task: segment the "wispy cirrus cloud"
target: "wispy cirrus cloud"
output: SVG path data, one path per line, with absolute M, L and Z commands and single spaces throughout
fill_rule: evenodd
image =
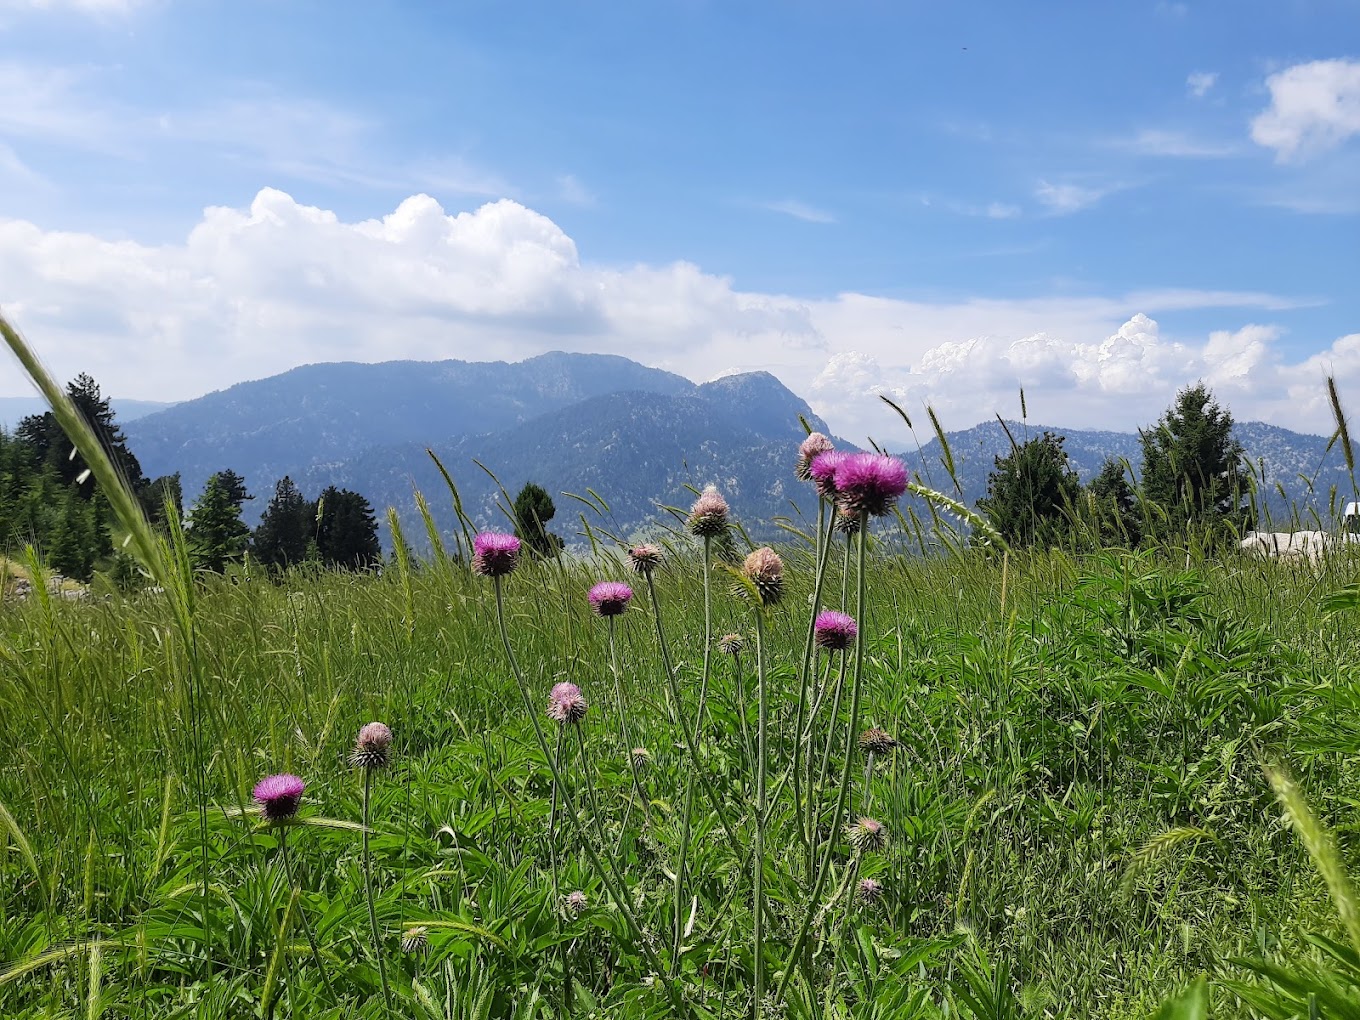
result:
M 1041 179 L 1034 188 L 1034 197 L 1051 216 L 1069 215 L 1095 207 L 1107 196 L 1125 189 L 1128 185 L 1120 183 L 1111 183 L 1092 185 L 1066 181 L 1052 182 Z
M 1184 131 L 1163 129 L 1143 129 L 1128 137 L 1112 139 L 1109 144 L 1112 148 L 1138 155 L 1179 158 L 1226 158 L 1242 154 L 1243 148 L 1240 144 L 1201 138 Z
M 760 203 L 759 207 L 767 211 L 774 212 L 807 222 L 818 224 L 833 224 L 838 222 L 837 217 L 830 212 L 795 199 L 785 199 Z

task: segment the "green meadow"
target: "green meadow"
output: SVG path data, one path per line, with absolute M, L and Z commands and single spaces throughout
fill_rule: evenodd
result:
M 1357 998 L 1343 878 L 1326 874 L 1328 836 L 1315 830 L 1320 871 L 1270 786 L 1264 767 L 1285 768 L 1346 852 L 1356 811 L 1359 689 L 1354 611 L 1326 612 L 1324 600 L 1354 577 L 1354 562 L 1333 557 L 1321 569 L 1234 557 L 1188 564 L 1153 554 L 900 557 L 869 541 L 860 629 L 862 699 L 853 731 L 849 684 L 835 697 L 845 653 L 815 652 L 801 731 L 798 708 L 816 559 L 808 542 L 787 546 L 784 598 L 764 612 L 762 662 L 754 656 L 755 609 L 715 567 L 707 629 L 700 545 L 678 538 L 655 573 L 655 601 L 624 559 L 524 564 L 503 580 L 506 629 L 536 712 L 558 681 L 578 683 L 590 708 L 577 726 L 539 717 L 545 756 L 499 639 L 494 584 L 450 557 L 373 575 L 197 580 L 185 587 L 75 602 L 41 596 L 4 608 L 1 659 L 0 1013 L 7 1017 L 365 1017 L 750 1016 L 755 1008 L 754 887 L 762 885 L 761 1016 L 1143 1017 L 1186 986 L 1195 1010 L 1203 974 L 1212 1016 L 1301 1015 L 1352 1016 L 1316 993 L 1330 986 L 1354 1010 Z M 347 760 L 360 725 L 378 719 L 395 732 L 389 768 L 371 773 L 367 856 L 361 827 L 365 778 Z M 252 785 L 278 771 L 298 774 L 307 786 L 295 823 L 271 827 L 252 808 Z M 585 592 L 600 578 L 630 581 L 638 594 L 613 625 L 590 611 Z M 855 567 L 835 546 L 821 587 L 823 605 L 856 607 Z M 761 716 L 757 685 L 764 672 L 766 807 L 760 867 L 753 867 Z M 861 815 L 883 824 L 884 845 L 858 852 L 845 831 Z M 897 739 L 868 766 L 856 733 L 872 726 Z M 1274 965 L 1307 987 L 1300 994 L 1261 975 Z M 715 639 L 731 631 L 747 639 L 739 655 L 719 652 Z

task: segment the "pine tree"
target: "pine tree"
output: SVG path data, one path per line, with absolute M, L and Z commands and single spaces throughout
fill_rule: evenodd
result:
M 224 480 L 224 475 L 235 475 L 230 472 L 220 472 L 209 478 L 201 495 L 192 508 L 188 523 L 188 533 L 195 562 L 198 567 L 218 572 L 224 571 L 227 564 L 241 558 L 247 548 L 249 530 L 241 518 L 241 502 L 233 498 L 237 491 L 230 479 Z
M 1080 495 L 1080 483 L 1069 464 L 1062 437 L 1045 431 L 1042 435 L 1015 446 L 1009 455 L 995 458 L 995 467 L 988 480 L 988 495 L 977 502 L 979 508 L 1008 542 L 1016 546 L 1056 543 L 1070 532 L 1071 519 Z
M 1142 536 L 1143 522 L 1138 509 L 1135 491 L 1127 479 L 1124 464 L 1116 458 L 1106 458 L 1100 471 L 1088 487 L 1088 498 L 1092 524 L 1102 546 L 1120 546 L 1132 549 L 1138 545 Z
M 305 561 L 316 524 L 316 506 L 308 502 L 289 477 L 285 476 L 276 483 L 275 491 L 253 535 L 252 544 L 255 558 L 263 564 L 279 567 L 295 566 Z
M 105 452 L 136 493 L 146 485 L 140 464 L 128 447 L 126 437 L 117 423 L 109 399 L 103 396 L 97 383 L 89 374 L 82 373 L 67 385 L 67 394 L 93 431 Z M 79 455 L 72 456 L 73 446 L 52 413 L 48 411 L 42 414 L 29 416 L 21 420 L 15 434 L 30 447 L 38 461 L 50 465 L 63 483 L 74 484 L 85 474 L 87 466 Z M 81 495 L 88 499 L 93 491 L 93 480 L 87 476 L 80 486 Z
M 1252 511 L 1247 503 L 1249 471 L 1241 444 L 1233 437 L 1233 416 L 1219 405 L 1203 382 L 1182 390 L 1154 427 L 1140 433 L 1143 456 L 1141 483 L 1145 498 L 1160 508 L 1158 531 L 1166 536 L 1184 537 L 1194 532 L 1223 537 L 1231 532 L 1241 533 L 1251 528 Z
M 373 509 L 365 497 L 356 492 L 331 486 L 324 491 L 318 501 L 316 542 L 321 559 L 328 566 L 353 570 L 370 568 L 381 563 L 381 548 L 377 532 L 377 523 Z
M 514 500 L 513 511 L 516 522 L 515 533 L 533 554 L 544 557 L 556 557 L 561 551 L 565 543 L 560 537 L 546 530 L 546 523 L 555 516 L 555 505 L 547 491 L 537 484 L 530 482 L 524 485 Z

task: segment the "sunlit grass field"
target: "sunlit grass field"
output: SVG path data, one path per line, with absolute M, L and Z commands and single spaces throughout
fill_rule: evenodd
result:
M 656 604 L 625 558 L 523 564 L 504 580 L 506 628 L 537 713 L 558 681 L 579 684 L 590 708 L 578 727 L 539 717 L 549 754 L 539 744 L 500 639 L 493 583 L 451 559 L 389 567 L 382 576 L 303 575 L 205 580 L 196 588 L 67 602 L 36 596 L 0 614 L 0 1015 L 7 1017 L 379 1017 L 750 1016 L 755 1008 L 753 887 L 759 738 L 754 606 L 714 569 L 707 686 L 702 546 L 679 539 L 655 573 Z M 834 697 L 843 653 L 814 654 L 809 703 L 825 692 L 793 769 L 815 555 L 807 543 L 785 546 L 786 591 L 765 617 L 767 823 L 763 826 L 762 1016 L 1143 1017 L 1203 973 L 1210 977 L 1212 1016 L 1251 1016 L 1232 983 L 1261 987 L 1241 958 L 1306 963 L 1324 954 L 1306 935 L 1347 938 L 1324 881 L 1284 819 L 1261 765 L 1284 765 L 1347 850 L 1360 794 L 1356 616 L 1322 611 L 1321 599 L 1355 578 L 1356 561 L 1337 557 L 1318 568 L 1229 557 L 1189 564 L 1153 554 L 901 557 L 871 541 L 859 622 L 863 698 L 853 733 L 851 696 Z M 372 773 L 368 859 L 360 838 L 364 776 L 347 762 L 360 725 L 377 719 L 394 731 L 390 768 Z M 307 786 L 296 824 L 270 827 L 252 810 L 251 789 L 262 776 L 296 773 Z M 591 584 L 627 580 L 638 594 L 612 628 L 587 605 Z M 821 604 L 856 609 L 854 566 L 830 555 Z M 845 829 L 862 815 L 882 823 L 887 843 L 856 850 Z M 868 763 L 855 732 L 881 727 L 898 745 Z M 654 610 L 658 609 L 681 704 L 674 705 Z M 746 638 L 737 656 L 716 648 L 727 632 Z M 692 751 L 685 735 L 703 703 Z

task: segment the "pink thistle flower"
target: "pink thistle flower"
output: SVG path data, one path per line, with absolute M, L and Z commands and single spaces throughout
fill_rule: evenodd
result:
M 629 585 L 619 582 L 606 581 L 595 584 L 588 592 L 588 600 L 593 611 L 604 618 L 620 615 L 626 611 L 633 596 L 633 590 Z
M 576 890 L 566 896 L 565 903 L 568 911 L 573 915 L 578 916 L 585 912 L 588 907 L 588 900 L 583 891 Z
M 834 484 L 839 507 L 855 515 L 882 516 L 890 512 L 900 496 L 906 491 L 909 478 L 905 465 L 897 458 L 871 453 L 860 453 L 848 456 L 834 468 Z
M 472 562 L 473 571 L 476 575 L 494 578 L 509 575 L 517 566 L 522 542 L 515 535 L 493 532 L 478 533 L 474 538 L 474 554 Z
M 276 774 L 263 779 L 253 788 L 253 798 L 262 808 L 265 819 L 274 822 L 285 821 L 292 818 L 298 810 L 305 787 L 304 781 L 295 775 L 287 774 Z
M 811 432 L 800 445 L 795 468 L 795 476 L 802 481 L 809 481 L 812 477 L 810 469 L 813 460 L 820 454 L 832 451 L 834 447 L 829 438 L 820 432 Z
M 814 640 L 818 646 L 831 651 L 843 651 L 853 643 L 857 635 L 857 626 L 854 618 L 845 613 L 827 609 L 817 616 L 814 623 Z
M 555 685 L 550 693 L 547 715 L 554 721 L 565 724 L 577 724 L 586 716 L 588 705 L 579 687 L 573 683 L 563 682 Z
M 389 750 L 392 740 L 392 733 L 389 727 L 380 722 L 370 722 L 362 727 L 358 734 L 355 747 L 350 756 L 350 763 L 355 767 L 363 769 L 381 769 L 387 766 L 389 759 Z
M 708 485 L 692 505 L 687 522 L 687 526 L 691 533 L 700 538 L 711 538 L 722 534 L 728 528 L 730 511 L 728 504 L 714 485 Z
M 838 468 L 850 455 L 842 451 L 831 450 L 815 455 L 809 466 L 809 475 L 819 496 L 824 499 L 833 500 L 837 494 L 835 475 Z

